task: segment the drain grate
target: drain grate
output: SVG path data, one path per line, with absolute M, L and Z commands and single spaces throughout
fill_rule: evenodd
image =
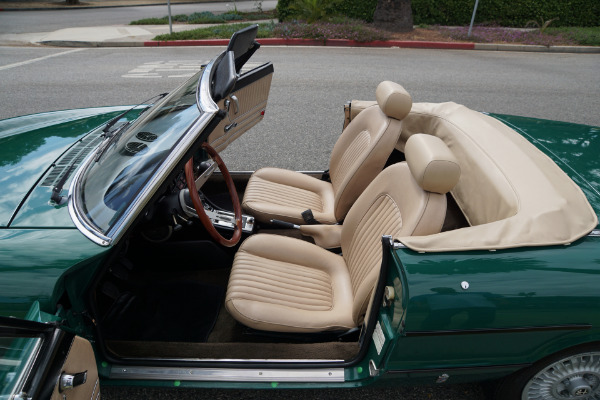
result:
M 46 187 L 54 187 L 56 184 L 62 177 L 71 164 L 75 164 L 73 170 L 75 170 L 88 154 L 98 146 L 103 141 L 102 131 L 97 134 L 88 135 L 78 142 L 62 157 L 58 161 L 55 166 L 47 176 L 42 183 L 41 186 Z

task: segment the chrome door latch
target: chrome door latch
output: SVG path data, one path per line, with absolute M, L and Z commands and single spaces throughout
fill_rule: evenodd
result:
M 87 382 L 87 371 L 78 373 L 74 374 L 68 374 L 63 372 L 60 377 L 59 384 L 59 393 L 64 391 L 81 385 Z

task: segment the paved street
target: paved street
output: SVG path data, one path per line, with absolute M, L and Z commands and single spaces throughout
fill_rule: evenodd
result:
M 398 49 L 280 47 L 263 47 L 253 61 L 274 61 L 275 72 L 269 105 L 263 122 L 231 146 L 223 156 L 232 169 L 252 170 L 267 165 L 296 169 L 321 169 L 326 167 L 330 151 L 341 129 L 343 102 L 352 99 L 373 99 L 375 87 L 382 80 L 392 80 L 403 84 L 417 102 L 455 101 L 477 110 L 529 116 L 596 125 L 600 125 L 598 90 L 600 86 L 600 55 Z M 222 48 L 218 47 L 95 49 L 34 48 L 0 47 L 0 118 L 58 109 L 119 104 L 133 104 L 173 88 L 193 72 L 188 69 L 207 61 Z

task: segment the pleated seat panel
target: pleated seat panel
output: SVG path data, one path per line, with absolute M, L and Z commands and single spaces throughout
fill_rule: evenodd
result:
M 226 304 L 227 309 L 234 318 L 245 325 L 255 329 L 282 332 L 318 332 L 330 330 L 349 329 L 356 325 L 352 319 L 352 289 L 349 274 L 342 257 L 303 241 L 283 236 L 259 234 L 247 239 L 240 248 L 235 257 L 227 291 Z
M 336 223 L 334 212 L 334 196 L 332 184 L 301 173 L 277 168 L 264 168 L 256 171 L 249 180 L 243 199 L 242 206 L 246 212 L 252 215 L 261 222 L 268 222 L 272 219 L 278 219 L 298 224 L 306 223 L 300 214 L 309 209 L 313 212 L 314 218 L 321 222 L 331 224 Z

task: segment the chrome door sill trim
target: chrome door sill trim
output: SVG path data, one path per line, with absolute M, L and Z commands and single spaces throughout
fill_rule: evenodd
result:
M 116 365 L 111 368 L 109 379 L 127 379 L 136 380 L 140 379 L 163 380 L 206 381 L 213 381 L 274 382 L 344 382 L 344 368 L 324 369 L 245 369 L 189 368 L 153 367 L 135 366 L 122 366 Z
M 246 363 L 279 363 L 283 364 L 302 363 L 342 363 L 345 361 L 341 359 L 233 359 L 221 358 L 217 359 L 211 358 L 160 358 L 160 361 L 177 362 L 175 361 L 184 362 L 220 362 L 225 363 L 229 362 Z M 139 357 L 134 360 L 144 360 Z M 127 368 L 124 365 L 123 368 Z

